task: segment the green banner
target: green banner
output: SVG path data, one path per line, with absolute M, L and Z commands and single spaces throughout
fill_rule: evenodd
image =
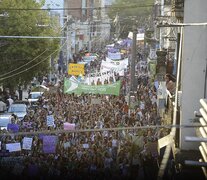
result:
M 64 93 L 67 94 L 71 94 L 73 93 L 79 95 L 83 93 L 88 94 L 107 94 L 114 95 L 118 96 L 120 92 L 120 81 L 118 81 L 112 84 L 100 85 L 87 85 L 79 83 L 76 81 L 75 81 L 72 79 L 65 78 L 64 81 Z

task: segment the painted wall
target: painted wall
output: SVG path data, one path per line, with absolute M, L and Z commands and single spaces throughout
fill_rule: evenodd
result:
M 181 116 L 181 124 L 191 124 L 191 122 L 194 117 L 194 111 L 198 111 L 200 107 L 199 100 L 204 97 L 204 85 L 207 57 L 207 26 L 189 26 L 184 28 L 184 35 L 183 54 L 182 65 L 181 80 L 182 100 L 181 107 L 182 111 Z M 184 23 L 194 23 L 207 22 L 207 13 L 206 9 L 207 5 L 207 0 L 186 0 L 184 6 Z M 198 149 L 198 144 L 190 142 L 185 142 L 184 140 L 185 136 L 196 136 L 195 129 L 185 128 L 187 129 L 181 129 L 180 144 L 181 149 L 186 150 L 194 149 Z

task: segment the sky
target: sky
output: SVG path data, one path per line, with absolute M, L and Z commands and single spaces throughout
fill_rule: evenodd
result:
M 50 5 L 51 8 L 63 8 L 63 1 L 65 0 L 45 0 L 46 8 L 48 4 L 49 5 Z
M 45 4 L 44 8 L 47 8 L 47 4 L 48 6 L 49 4 L 50 8 L 63 8 L 64 0 L 45 0 Z M 40 2 L 40 0 L 35 0 L 38 2 Z
M 51 8 L 59 8 L 57 7 L 62 8 L 63 6 L 63 0 L 45 0 L 45 4 L 48 5 L 46 4 L 50 5 Z
M 63 8 L 64 4 L 64 0 L 45 0 L 45 6 L 42 7 L 45 8 L 52 8 L 50 9 L 55 8 Z M 58 10 L 60 11 L 56 10 L 58 13 L 59 11 L 61 18 L 63 15 L 63 10 Z M 62 24 L 62 18 L 60 23 Z

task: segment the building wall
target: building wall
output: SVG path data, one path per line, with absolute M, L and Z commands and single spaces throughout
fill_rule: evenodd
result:
M 64 3 L 65 8 L 69 8 L 69 10 L 64 12 L 65 16 L 70 15 L 74 22 L 72 27 L 70 24 L 70 31 L 75 31 L 70 33 L 69 34 L 69 39 L 71 39 L 71 44 L 69 45 L 72 53 L 76 52 L 81 49 L 88 46 L 89 51 L 91 47 L 95 46 L 100 48 L 102 43 L 103 41 L 103 43 L 109 39 L 110 35 L 110 28 L 109 19 L 106 15 L 106 13 L 104 7 L 104 0 L 65 0 Z M 102 7 L 104 8 L 101 10 L 97 8 Z M 88 7 L 85 10 L 84 7 Z
M 68 15 L 72 15 L 73 17 L 73 18 L 77 19 L 81 19 L 82 17 L 82 13 L 81 9 L 82 5 L 82 0 L 66 0 L 63 2 L 65 2 L 64 4 L 65 8 L 69 8 L 70 9 L 66 10 L 66 14 Z
M 204 97 L 204 84 L 206 67 L 207 57 L 207 26 L 197 26 L 195 27 L 189 26 L 184 28 L 184 36 L 183 53 L 181 79 L 182 100 L 181 107 L 182 112 L 181 115 L 181 124 L 191 124 L 191 122 L 194 117 L 194 111 L 199 110 L 200 106 L 199 103 L 199 99 Z M 207 18 L 207 13 L 206 9 L 207 5 L 207 0 L 186 0 L 184 6 L 184 23 L 193 23 L 206 22 Z M 195 128 L 191 129 L 190 128 L 180 129 L 181 136 L 180 137 L 180 148 L 184 150 L 197 149 L 199 145 L 191 142 L 185 142 L 185 136 L 195 136 Z

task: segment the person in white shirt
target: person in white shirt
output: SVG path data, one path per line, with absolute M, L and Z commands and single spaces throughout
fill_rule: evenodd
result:
M 7 98 L 8 104 L 8 109 L 11 105 L 12 104 L 14 103 L 14 101 L 11 97 L 10 95 L 8 99 Z

